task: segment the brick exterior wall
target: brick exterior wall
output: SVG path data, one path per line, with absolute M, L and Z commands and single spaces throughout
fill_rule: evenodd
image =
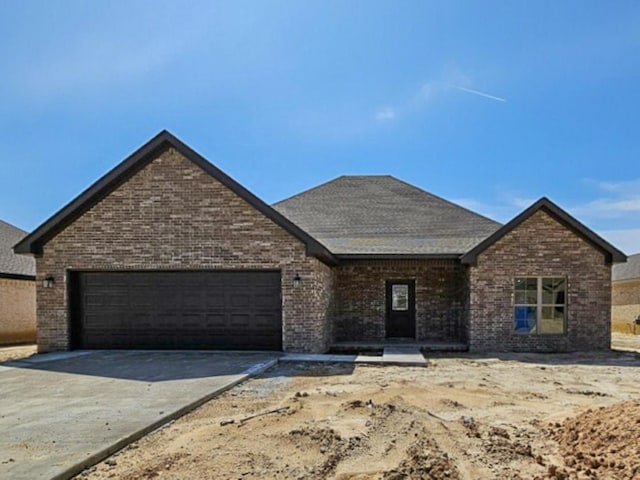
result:
M 31 280 L 23 280 L 0 278 L 0 345 L 24 343 L 31 343 L 35 342 L 36 336 L 36 309 L 35 282 Z
M 68 270 L 100 270 L 281 269 L 282 280 L 283 348 L 287 351 L 320 352 L 327 349 L 331 334 L 328 318 L 332 302 L 332 287 L 333 275 L 330 268 L 315 258 L 306 256 L 304 244 L 173 149 L 168 149 L 45 244 L 42 255 L 36 261 L 37 285 L 38 350 L 42 352 L 69 349 L 69 321 L 66 282 Z M 43 288 L 40 281 L 49 273 L 56 279 L 53 288 Z M 297 272 L 303 280 L 299 288 L 294 288 L 292 280 Z
M 628 333 L 633 332 L 633 323 L 635 319 L 640 313 L 640 279 L 636 280 L 620 281 L 612 283 L 612 329 L 619 332 Z
M 469 268 L 470 307 L 469 330 L 469 344 L 471 350 L 567 352 L 585 350 L 602 350 L 610 348 L 611 282 L 611 266 L 605 263 L 604 254 L 543 211 L 539 211 L 479 255 L 477 265 Z M 525 335 L 513 333 L 514 276 L 566 276 L 568 282 L 567 291 L 567 330 L 565 335 Z
M 455 260 L 361 260 L 345 262 L 335 268 L 335 283 L 336 287 L 335 300 L 334 329 L 336 341 L 370 341 L 379 342 L 385 340 L 386 304 L 385 280 L 415 280 L 416 310 L 416 337 L 418 341 L 437 341 L 454 342 L 465 341 L 461 323 L 463 317 L 464 297 L 465 267 Z

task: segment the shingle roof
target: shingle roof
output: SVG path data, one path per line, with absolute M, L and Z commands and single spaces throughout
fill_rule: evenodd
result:
M 33 258 L 15 254 L 12 249 L 15 244 L 27 235 L 27 232 L 5 222 L 0 219 L 0 275 L 35 276 L 35 261 Z
M 398 255 L 460 255 L 496 231 L 502 225 L 391 176 L 341 176 L 331 181 L 274 204 L 274 208 L 323 244 L 335 255 Z
M 612 273 L 612 281 L 620 281 L 636 279 L 640 279 L 640 253 L 628 256 L 627 263 L 618 264 L 613 266 Z

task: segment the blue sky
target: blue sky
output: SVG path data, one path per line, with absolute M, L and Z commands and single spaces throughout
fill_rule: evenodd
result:
M 540 196 L 547 196 L 628 253 L 640 252 L 640 2 L 575 1 L 521 2 L 389 1 L 291 2 L 67 1 L 0 2 L 0 149 L 0 218 L 30 231 L 164 127 L 169 130 L 266 201 L 271 203 L 343 174 L 391 174 L 504 223 Z

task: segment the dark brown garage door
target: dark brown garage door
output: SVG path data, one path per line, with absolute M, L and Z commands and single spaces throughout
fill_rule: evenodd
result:
M 282 327 L 279 272 L 74 272 L 71 276 L 70 294 L 72 319 L 72 343 L 74 348 L 101 349 L 131 348 L 136 349 L 256 349 L 281 350 Z

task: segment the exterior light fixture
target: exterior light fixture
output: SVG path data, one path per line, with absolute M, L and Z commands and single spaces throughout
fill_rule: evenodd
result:
M 45 288 L 52 288 L 55 282 L 54 277 L 50 274 L 46 276 L 42 282 L 42 286 Z
M 301 278 L 299 274 L 297 273 L 296 273 L 293 280 L 293 284 L 294 288 L 298 288 L 300 286 L 301 282 Z

